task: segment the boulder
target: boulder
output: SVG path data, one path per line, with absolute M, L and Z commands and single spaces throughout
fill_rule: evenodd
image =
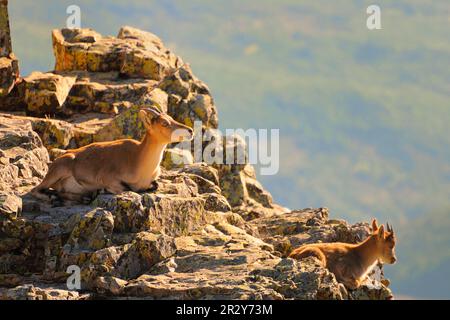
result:
M 176 195 L 154 194 L 146 194 L 140 195 L 132 192 L 128 192 L 120 195 L 100 195 L 94 202 L 98 207 L 102 207 L 110 211 L 114 216 L 114 229 L 119 232 L 138 232 L 146 230 L 153 232 L 159 232 L 173 236 L 177 236 L 189 233 L 198 228 L 205 223 L 205 200 L 199 197 L 181 197 Z
M 70 236 L 65 244 L 71 246 L 74 250 L 78 250 L 82 249 L 87 250 L 99 250 L 111 245 L 112 234 L 114 226 L 114 218 L 111 213 L 103 209 L 94 209 L 94 210 L 84 213 L 73 214 L 64 226 Z
M 30 114 L 43 116 L 44 115 L 54 115 L 62 112 L 62 107 L 70 91 L 76 80 L 76 77 L 59 75 L 60 74 L 48 73 L 34 72 L 29 76 L 24 78 L 22 84 L 24 87 L 24 100 L 27 106 L 27 108 Z
M 142 232 L 137 234 L 135 240 L 129 245 L 124 253 L 118 261 L 114 271 L 114 274 L 126 279 L 135 278 L 147 271 L 154 265 L 163 260 L 173 255 L 176 249 L 174 239 L 163 234 L 158 235 L 147 232 Z
M 174 119 L 193 128 L 196 121 L 200 121 L 204 130 L 211 128 L 218 129 L 218 120 L 217 109 L 208 87 L 194 76 L 191 69 L 188 65 L 182 65 L 176 72 L 165 77 L 161 84 L 161 89 L 165 91 L 168 95 L 168 112 Z
M 18 194 L 36 184 L 43 178 L 47 170 L 48 154 L 39 137 L 32 129 L 30 122 L 25 120 L 6 117 L 0 114 L 0 191 Z
M 289 299 L 316 300 L 341 300 L 347 298 L 345 288 L 337 282 L 333 274 L 321 266 L 319 261 L 314 258 L 309 258 L 299 262 L 289 258 L 287 259 L 282 259 L 272 268 L 265 269 L 265 268 L 254 270 L 252 274 L 258 282 L 267 283 L 268 287 L 273 289 L 280 293 L 282 297 Z
M 167 94 L 161 90 L 155 87 L 156 81 L 144 79 L 126 79 L 120 76 L 117 71 L 100 73 L 90 72 L 64 72 L 65 75 L 77 75 L 78 77 L 69 94 L 63 109 L 63 113 L 67 116 L 74 115 L 80 113 L 88 113 L 90 112 L 116 115 L 134 105 L 143 106 L 146 104 L 150 105 L 155 102 L 163 106 L 167 109 Z
M 37 286 L 32 284 L 28 284 L 15 287 L 10 289 L 0 288 L 0 300 L 83 300 L 87 298 L 87 295 L 82 295 L 75 291 L 71 291 L 67 290 L 62 286 L 60 285 L 56 287 L 47 285 L 44 283 Z
M 0 191 L 0 220 L 5 219 L 13 219 L 17 217 L 21 212 L 22 208 L 22 199 L 16 195 L 3 192 Z
M 392 292 L 390 289 L 380 282 L 370 283 L 365 282 L 362 286 L 357 289 L 350 292 L 348 298 L 355 300 L 392 300 L 394 297 Z
M 177 66 L 178 59 L 164 46 L 160 39 L 153 34 L 129 27 L 124 27 L 120 30 L 117 38 L 108 37 L 104 37 L 90 29 L 70 29 L 54 30 L 52 34 L 54 51 L 56 63 L 55 68 L 56 71 L 74 71 L 107 72 L 116 71 L 126 76 L 131 77 L 157 80 L 161 80 L 165 73 Z

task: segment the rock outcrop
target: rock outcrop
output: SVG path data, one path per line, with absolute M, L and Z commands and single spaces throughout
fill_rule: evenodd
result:
M 11 92 L 16 82 L 19 75 L 18 61 L 14 55 L 12 51 L 11 39 L 10 34 L 10 30 L 7 7 L 9 1 L 5 0 L 0 0 L 0 98 L 5 96 Z
M 359 290 L 349 291 L 313 258 L 296 261 L 286 258 L 292 248 L 303 243 L 330 241 L 358 242 L 370 232 L 367 224 L 348 225 L 345 221 L 330 220 L 326 208 L 290 211 L 276 204 L 270 195 L 257 180 L 254 169 L 250 164 L 221 165 L 196 162 L 192 152 L 175 148 L 168 149 L 163 160 L 163 171 L 156 191 L 147 193 L 99 194 L 90 204 L 67 207 L 55 207 L 32 198 L 27 192 L 44 177 L 50 161 L 69 148 L 79 147 L 93 142 L 128 137 L 139 139 L 143 128 L 136 116 L 140 107 L 155 103 L 179 121 L 191 126 L 198 120 L 202 123 L 200 135 L 218 128 L 217 110 L 208 87 L 193 75 L 192 70 L 167 48 L 156 35 L 124 26 L 116 37 L 105 37 L 90 29 L 66 29 L 52 31 L 56 70 L 46 73 L 36 72 L 22 79 L 10 78 L 15 89 L 2 90 L 4 96 L 0 102 L 0 169 L 0 299 L 95 299 L 99 298 L 194 299 L 388 299 L 393 297 L 382 274 L 382 269 L 378 267 Z M 3 34 L 7 1 L 1 0 L 1 58 L 11 56 L 9 34 Z M 66 285 L 70 265 L 80 267 L 81 290 L 69 289 Z M 223 140 L 223 151 L 245 147 L 245 143 L 238 139 L 231 143 Z

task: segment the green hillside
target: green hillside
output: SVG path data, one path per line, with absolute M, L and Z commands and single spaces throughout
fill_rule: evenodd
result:
M 356 221 L 377 217 L 382 221 L 388 220 L 396 225 L 400 237 L 398 265 L 386 269 L 393 281 L 394 291 L 407 295 L 430 297 L 450 297 L 450 283 L 440 280 L 449 278 L 450 244 L 447 231 L 450 224 L 450 135 L 448 131 L 450 116 L 450 78 L 449 5 L 447 0 L 416 0 L 378 1 L 382 11 L 382 30 L 370 31 L 366 28 L 366 11 L 369 1 L 234 0 L 226 1 L 149 1 L 145 0 L 113 1 L 22 1 L 10 1 L 14 49 L 19 58 L 22 73 L 52 69 L 50 29 L 65 26 L 67 5 L 77 4 L 81 7 L 83 27 L 91 27 L 104 34 L 115 34 L 121 25 L 131 25 L 154 32 L 191 65 L 195 73 L 210 86 L 218 106 L 222 128 L 280 128 L 281 172 L 276 176 L 259 177 L 277 201 L 291 208 L 328 206 L 334 216 Z

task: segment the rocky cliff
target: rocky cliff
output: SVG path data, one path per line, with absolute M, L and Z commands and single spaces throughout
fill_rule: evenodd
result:
M 131 27 L 122 27 L 117 37 L 105 37 L 92 30 L 54 30 L 52 34 L 55 65 L 54 72 L 35 72 L 24 78 L 19 78 L 17 60 L 12 53 L 7 14 L 7 0 L 0 2 L 0 113 L 0 299 L 94 299 L 98 298 L 199 299 L 391 299 L 392 294 L 380 268 L 376 268 L 364 285 L 358 290 L 348 291 L 313 257 L 298 262 L 286 257 L 292 248 L 304 243 L 337 241 L 354 242 L 362 240 L 370 231 L 367 223 L 352 225 L 340 220 L 330 220 L 327 208 L 290 211 L 274 203 L 270 194 L 257 181 L 253 167 L 249 164 L 224 165 L 197 163 L 191 153 L 174 148 L 167 149 L 163 162 L 164 168 L 157 191 L 140 194 L 128 192 L 119 195 L 101 194 L 90 204 L 59 208 L 33 199 L 27 192 L 45 176 L 49 161 L 66 149 L 82 146 L 93 142 L 128 137 L 139 139 L 142 134 L 142 126 L 137 118 L 137 109 L 155 102 L 177 120 L 190 126 L 196 121 L 202 121 L 202 134 L 218 127 L 217 109 L 207 85 L 195 77 L 189 66 L 167 48 L 157 36 Z M 81 268 L 81 290 L 69 290 L 66 285 L 67 269 L 71 264 Z M 224 144 L 223 148 L 242 148 L 244 142 L 236 138 L 234 145 Z M 173 159 L 181 156 L 188 165 L 179 166 Z

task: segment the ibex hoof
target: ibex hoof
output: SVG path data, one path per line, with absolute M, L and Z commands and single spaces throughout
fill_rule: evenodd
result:
M 147 191 L 148 192 L 153 192 L 157 191 L 157 190 L 159 187 L 159 185 L 157 181 L 153 181 L 150 187 Z

